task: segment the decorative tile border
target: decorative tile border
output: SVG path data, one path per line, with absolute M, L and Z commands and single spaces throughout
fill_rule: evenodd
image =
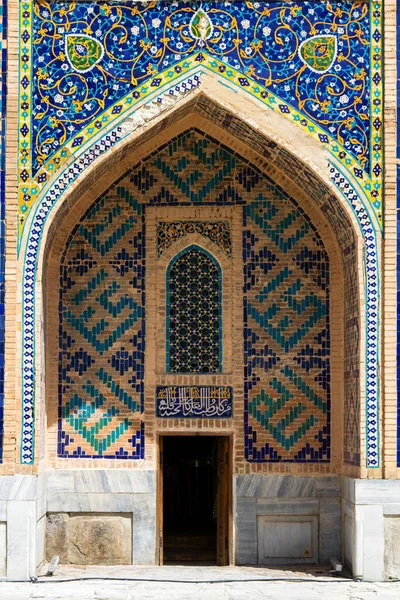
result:
M 356 217 L 365 242 L 365 261 L 364 265 L 366 282 L 366 411 L 367 463 L 367 467 L 379 467 L 380 462 L 379 457 L 379 343 L 380 285 L 378 251 L 376 235 L 368 212 L 357 193 L 342 172 L 336 166 L 330 165 L 330 172 L 332 181 L 351 206 Z
M 397 159 L 397 224 L 397 310 L 397 466 L 400 467 L 400 117 L 400 30 L 400 3 L 397 1 L 397 151 L 396 155 Z

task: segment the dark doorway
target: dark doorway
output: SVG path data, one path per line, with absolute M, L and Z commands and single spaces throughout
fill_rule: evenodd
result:
M 228 530 L 228 477 L 224 474 L 228 472 L 228 438 L 213 436 L 164 436 L 161 443 L 162 461 L 162 551 L 164 564 L 178 563 L 227 564 L 228 544 L 227 540 Z M 224 553 L 221 559 L 221 549 Z

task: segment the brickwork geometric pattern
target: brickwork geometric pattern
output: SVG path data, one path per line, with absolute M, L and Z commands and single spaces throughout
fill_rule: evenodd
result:
M 64 457 L 93 457 L 143 458 L 143 418 L 144 330 L 143 217 L 141 207 L 126 189 L 117 186 L 109 196 L 100 198 L 81 220 L 70 237 L 61 265 L 59 363 L 60 386 L 58 455 Z
M 254 200 L 244 207 L 244 226 L 243 241 L 245 261 L 244 308 L 245 361 L 247 373 L 245 385 L 245 457 L 251 461 L 327 461 L 330 456 L 330 414 L 329 263 L 322 241 L 303 212 L 285 193 L 263 181 L 254 186 Z
M 111 458 L 137 458 L 143 455 L 143 406 L 145 242 L 143 232 L 146 205 L 167 206 L 203 206 L 239 204 L 243 206 L 244 314 L 245 455 L 248 461 L 328 461 L 330 453 L 329 274 L 328 258 L 321 240 L 304 213 L 276 184 L 237 154 L 197 130 L 191 129 L 170 141 L 120 179 L 83 217 L 69 240 L 61 268 L 60 315 L 60 353 L 59 456 L 105 456 Z

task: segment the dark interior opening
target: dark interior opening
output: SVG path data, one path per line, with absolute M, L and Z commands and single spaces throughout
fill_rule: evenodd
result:
M 174 437 L 164 436 L 163 441 L 163 528 L 164 563 L 199 563 L 216 564 L 217 542 L 217 475 L 218 445 L 216 436 L 178 436 Z

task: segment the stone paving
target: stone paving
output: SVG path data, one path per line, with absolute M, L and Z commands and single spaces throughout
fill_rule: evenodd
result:
M 37 583 L 16 583 L 6 582 L 0 583 L 0 600 L 28 600 L 32 599 L 65 600 L 263 600 L 322 600 L 353 600 L 400 600 L 400 582 L 373 583 L 367 582 L 359 582 L 344 578 L 332 578 L 326 568 L 300 568 L 295 571 L 278 569 L 249 567 L 189 567 L 175 566 L 153 567 L 60 567 L 53 578 L 40 575 Z M 101 578 L 116 578 L 111 580 Z

